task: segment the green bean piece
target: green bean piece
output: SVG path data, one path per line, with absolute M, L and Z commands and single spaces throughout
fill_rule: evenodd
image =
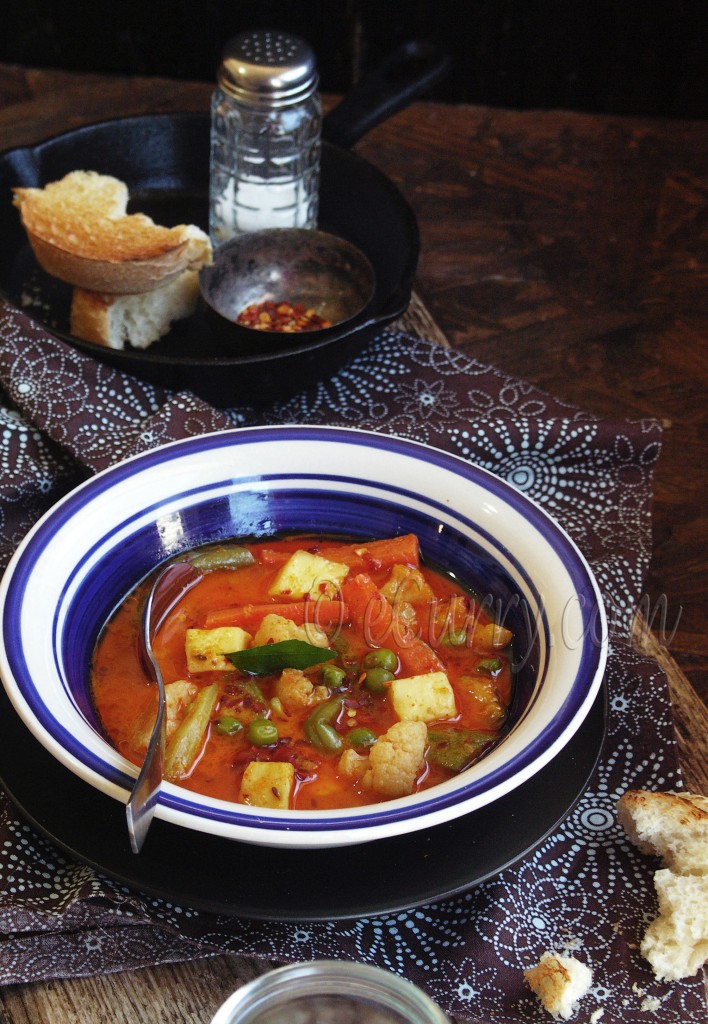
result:
M 255 563 L 255 558 L 249 549 L 238 545 L 219 545 L 191 553 L 189 559 L 193 565 L 205 572 L 223 568 L 238 569 Z
M 235 735 L 242 731 L 243 725 L 238 719 L 230 715 L 222 715 L 217 722 L 215 728 L 218 733 L 229 736 Z
M 387 648 L 380 648 L 369 651 L 363 658 L 362 665 L 364 669 L 381 668 L 393 673 L 398 668 L 398 658 L 394 651 Z
M 443 730 L 437 731 L 429 730 L 428 734 L 429 748 L 427 758 L 430 763 L 436 764 L 454 773 L 459 773 L 475 761 L 494 741 L 494 737 L 479 730 Z
M 185 776 L 190 770 L 205 742 L 212 715 L 220 698 L 220 689 L 217 683 L 213 683 L 200 690 L 188 707 L 185 717 L 174 732 L 166 748 L 163 774 L 169 781 L 175 781 Z
M 281 717 L 285 715 L 285 711 L 282 702 L 280 698 L 273 696 L 269 703 L 271 708 L 275 713 Z
M 279 738 L 279 733 L 276 724 L 267 719 L 257 718 L 251 721 L 248 726 L 247 733 L 248 740 L 254 745 L 263 747 L 273 745 L 277 743 Z
M 325 664 L 323 670 L 322 678 L 325 685 L 332 689 L 335 689 L 343 685 L 346 677 L 345 670 L 335 665 L 329 664 Z
M 343 747 L 343 741 L 332 724 L 340 713 L 343 706 L 343 698 L 338 697 L 320 705 L 309 715 L 304 724 L 304 732 L 311 743 L 319 748 L 332 753 L 337 752 Z
M 394 678 L 394 674 L 390 671 L 381 667 L 373 667 L 368 669 L 365 674 L 364 685 L 371 693 L 378 694 L 385 693 L 389 688 L 387 684 L 391 682 Z
M 376 734 L 371 730 L 365 727 L 358 727 L 351 730 L 347 736 L 347 740 L 351 747 L 369 749 L 376 742 L 377 738 Z
M 332 753 L 338 752 L 343 747 L 343 741 L 334 727 L 327 722 L 319 721 L 315 726 L 320 748 Z

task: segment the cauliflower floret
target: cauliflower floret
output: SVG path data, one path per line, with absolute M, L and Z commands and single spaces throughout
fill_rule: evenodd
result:
M 280 701 L 286 713 L 291 714 L 320 701 L 326 700 L 330 693 L 326 686 L 315 686 L 312 682 L 301 670 L 292 668 L 285 668 L 276 683 L 275 692 L 276 696 Z
M 271 613 L 264 617 L 253 639 L 253 646 L 258 646 L 295 639 L 301 640 L 318 647 L 327 648 L 329 642 L 326 634 L 310 622 L 300 626 L 293 621 L 277 614 Z
M 384 797 L 399 797 L 412 793 L 416 777 L 423 764 L 427 739 L 427 727 L 423 721 L 400 721 L 391 726 L 385 734 L 379 737 L 369 752 L 369 768 L 363 778 L 363 784 Z
M 184 718 L 187 709 L 199 691 L 199 686 L 189 681 L 181 679 L 165 684 L 165 721 L 166 739 L 169 740 Z M 150 708 L 140 715 L 134 728 L 133 741 L 136 750 L 144 752 L 148 745 L 155 723 L 157 703 L 157 691 L 155 690 Z
M 353 748 L 347 748 L 342 754 L 339 760 L 338 767 L 340 773 L 346 778 L 355 781 L 359 781 L 364 775 L 369 768 L 370 763 L 368 755 L 364 755 L 357 753 Z

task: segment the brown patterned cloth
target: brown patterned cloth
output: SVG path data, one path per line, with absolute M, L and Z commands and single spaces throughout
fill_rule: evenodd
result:
M 661 431 L 657 422 L 602 421 L 459 353 L 395 332 L 385 332 L 333 379 L 268 409 L 245 407 L 218 412 L 189 393 L 171 393 L 104 366 L 50 336 L 14 308 L 0 305 L 0 416 L 3 439 L 0 466 L 0 561 L 4 566 L 19 540 L 44 509 L 81 479 L 123 457 L 177 438 L 240 425 L 299 423 L 340 425 L 392 432 L 464 456 L 511 482 L 545 507 L 570 533 L 591 563 L 604 596 L 611 625 L 608 744 L 586 792 L 559 828 L 516 866 L 460 896 L 406 912 L 337 923 L 254 922 L 202 912 L 134 892 L 70 859 L 22 820 L 6 798 L 0 797 L 0 982 L 9 983 L 102 973 L 226 952 L 283 961 L 339 956 L 384 966 L 417 982 L 450 1014 L 469 1021 L 508 1024 L 539 1019 L 538 1006 L 524 985 L 521 970 L 535 963 L 545 949 L 576 952 L 595 972 L 591 993 L 583 1000 L 580 1021 L 602 1009 L 602 1024 L 645 1024 L 653 1007 L 665 1024 L 684 1024 L 705 1012 L 700 978 L 668 986 L 657 983 L 638 952 L 639 938 L 656 909 L 651 880 L 654 865 L 627 844 L 614 816 L 615 799 L 627 788 L 671 789 L 680 785 L 665 678 L 653 663 L 635 653 L 629 642 L 629 625 L 640 598 L 650 553 L 650 505 L 653 469 L 661 449 Z

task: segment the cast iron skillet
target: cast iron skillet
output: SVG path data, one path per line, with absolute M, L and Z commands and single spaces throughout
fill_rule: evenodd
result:
M 282 399 L 337 371 L 386 324 L 403 314 L 409 302 L 419 253 L 419 236 L 414 214 L 392 182 L 372 165 L 336 143 L 351 144 L 366 131 L 423 93 L 447 71 L 447 58 L 421 44 L 408 43 L 388 59 L 373 77 L 343 100 L 325 120 L 322 154 L 319 228 L 349 240 L 365 254 L 374 268 L 376 283 L 373 296 L 361 314 L 324 338 L 304 337 L 294 347 L 266 354 L 234 355 L 211 328 L 204 311 L 174 325 L 169 334 L 146 350 L 110 350 L 69 335 L 70 288 L 42 272 L 35 261 L 10 196 L 13 186 L 41 186 L 75 169 L 90 169 L 118 177 L 128 184 L 132 209 L 144 211 L 160 224 L 195 223 L 206 230 L 209 162 L 209 116 L 198 114 L 167 114 L 122 118 L 78 128 L 34 146 L 7 151 L 0 158 L 0 293 L 78 349 L 134 375 L 168 387 L 189 389 L 220 408 Z

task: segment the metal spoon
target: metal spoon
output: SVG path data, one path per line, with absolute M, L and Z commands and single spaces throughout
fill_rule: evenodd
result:
M 144 651 L 151 665 L 158 686 L 158 705 L 157 714 L 143 763 L 126 806 L 126 815 L 132 851 L 139 854 L 152 820 L 162 780 L 165 751 L 166 703 L 163 677 L 154 653 L 152 643 L 154 638 L 170 611 L 181 597 L 201 578 L 202 574 L 191 562 L 181 561 L 173 563 L 163 570 L 155 582 L 145 603 L 142 620 L 142 635 Z

